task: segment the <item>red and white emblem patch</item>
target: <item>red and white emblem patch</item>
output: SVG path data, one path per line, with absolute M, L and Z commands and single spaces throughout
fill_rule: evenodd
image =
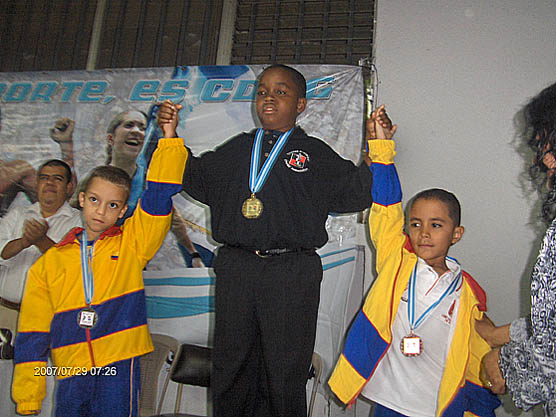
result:
M 295 150 L 287 153 L 287 158 L 284 159 L 286 166 L 294 171 L 299 172 L 304 172 L 308 170 L 307 166 L 310 159 L 309 155 L 305 152 L 300 150 Z

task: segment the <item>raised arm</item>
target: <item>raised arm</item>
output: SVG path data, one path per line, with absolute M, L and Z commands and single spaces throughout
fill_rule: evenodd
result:
M 168 109 L 165 118 L 159 119 L 160 126 L 167 137 L 160 139 L 149 165 L 146 177 L 146 188 L 140 198 L 140 203 L 131 217 L 125 221 L 124 234 L 129 227 L 133 232 L 127 234 L 139 243 L 138 247 L 143 248 L 145 252 L 137 254 L 147 263 L 153 257 L 160 247 L 171 225 L 173 204 L 172 203 L 172 196 L 181 190 L 184 170 L 188 155 L 182 139 L 174 137 L 179 119 L 176 108 L 162 106 Z
M 178 104 L 177 105 L 168 100 L 159 105 L 160 106 L 157 115 L 157 122 L 162 130 L 165 138 L 170 138 L 177 137 L 176 129 L 178 121 L 177 115 L 182 106 Z M 190 254 L 196 254 L 195 249 L 187 233 L 186 225 L 180 213 L 174 209 L 171 229 L 180 243 L 181 243 Z M 199 257 L 192 258 L 193 267 L 203 267 L 204 265 Z
M 366 141 L 380 139 L 392 139 L 394 134 L 397 129 L 397 125 L 393 125 L 389 117 L 386 112 L 384 104 L 379 107 L 379 108 L 372 112 L 370 116 L 366 121 L 366 135 L 365 137 Z M 365 161 L 370 167 L 371 161 L 370 156 L 367 154 L 365 157 Z M 368 151 L 368 144 L 367 149 Z
M 394 163 L 395 145 L 392 139 L 397 129 L 397 125 L 392 125 L 384 106 L 380 107 L 372 113 L 366 127 L 366 136 L 369 148 L 369 158 L 372 162 L 370 168 L 373 175 L 372 193 L 373 203 L 371 207 L 369 226 L 371 238 L 377 251 L 377 268 L 379 272 L 384 263 L 392 252 L 393 248 L 402 245 L 405 238 L 403 234 L 404 218 L 401 202 L 402 197 L 401 186 Z
M 75 122 L 69 118 L 63 118 L 56 120 L 54 126 L 49 130 L 50 138 L 60 146 L 61 154 L 61 159 L 67 163 L 70 167 L 74 168 L 73 136 Z
M 71 167 L 72 171 L 72 183 L 75 187 L 77 184 L 77 178 L 74 165 L 74 156 L 73 135 L 75 126 L 75 122 L 69 118 L 63 118 L 56 120 L 54 126 L 49 130 L 50 138 L 60 146 L 61 155 L 61 159 Z

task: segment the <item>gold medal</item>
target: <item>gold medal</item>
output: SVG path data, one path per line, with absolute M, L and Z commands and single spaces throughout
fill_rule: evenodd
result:
M 401 350 L 404 355 L 409 357 L 413 357 L 418 356 L 422 353 L 423 349 L 423 344 L 422 339 L 418 336 L 412 332 L 403 338 L 400 345 Z
M 241 210 L 244 217 L 248 219 L 255 219 L 259 217 L 263 209 L 263 205 L 261 201 L 257 198 L 256 198 L 254 192 L 249 198 L 245 200 L 242 206 Z
M 258 128 L 252 148 L 251 161 L 249 176 L 249 188 L 252 195 L 243 202 L 241 210 L 243 215 L 246 219 L 257 219 L 261 214 L 263 209 L 263 205 L 261 201 L 255 197 L 255 193 L 260 191 L 262 187 L 265 183 L 271 170 L 278 158 L 282 150 L 294 128 L 292 128 L 286 132 L 281 134 L 277 141 L 273 146 L 271 151 L 259 172 L 260 157 L 264 132 L 263 128 Z

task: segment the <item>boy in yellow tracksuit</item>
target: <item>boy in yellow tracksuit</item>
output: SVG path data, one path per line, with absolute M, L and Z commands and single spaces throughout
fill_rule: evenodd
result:
M 460 223 L 460 206 L 454 195 L 444 190 L 432 189 L 419 193 L 412 201 L 408 225 L 408 235 L 404 233 L 404 216 L 401 204 L 401 188 L 393 161 L 395 145 L 391 138 L 396 128 L 383 129 L 381 123 L 387 118 L 383 106 L 374 113 L 367 125 L 368 139 L 379 137 L 386 139 L 368 140 L 373 178 L 370 223 L 371 238 L 375 247 L 378 276 L 350 330 L 341 355 L 329 382 L 331 388 L 341 401 L 347 404 L 354 402 L 360 393 L 376 403 L 375 416 L 404 416 L 419 417 L 475 415 L 480 416 L 494 416 L 494 410 L 501 402 L 481 384 L 479 377 L 481 357 L 489 351 L 489 346 L 475 331 L 475 320 L 481 319 L 486 308 L 486 297 L 484 292 L 471 276 L 462 269 L 456 260 L 447 256 L 450 246 L 460 240 L 464 230 Z
M 180 191 L 187 153 L 181 138 L 168 138 L 160 141 L 152 159 L 147 176 L 147 187 L 134 214 L 121 227 L 114 224 L 125 214 L 131 183 L 129 176 L 121 169 L 109 166 L 96 167 L 87 180 L 85 190 L 78 195 L 82 211 L 83 228 L 72 229 L 64 239 L 44 254 L 29 270 L 19 321 L 18 334 L 15 345 L 15 365 L 12 392 L 19 414 L 33 414 L 40 411 L 46 389 L 45 376 L 54 375 L 58 378 L 56 393 L 56 416 L 134 416 L 138 415 L 139 367 L 138 357 L 153 350 L 147 322 L 142 270 L 161 245 L 171 223 L 172 195 Z M 47 358 L 50 353 L 53 366 L 47 366 Z M 177 116 L 170 124 L 177 124 Z

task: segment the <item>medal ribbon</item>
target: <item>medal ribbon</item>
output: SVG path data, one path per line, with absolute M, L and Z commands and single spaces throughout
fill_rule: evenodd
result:
M 425 321 L 429 317 L 432 312 L 440 303 L 443 300 L 448 296 L 454 293 L 459 284 L 461 276 L 461 268 L 459 273 L 440 297 L 422 313 L 420 317 L 415 318 L 415 291 L 417 271 L 417 267 L 418 263 L 416 263 L 409 281 L 408 296 L 408 318 L 411 330 L 413 331 Z
M 89 249 L 86 230 L 84 228 L 82 235 L 81 244 L 80 242 L 81 250 L 81 255 L 82 277 L 84 292 L 85 296 L 85 300 L 88 306 L 90 306 L 94 290 L 93 277 L 91 263 L 92 265 L 92 254 L 94 246 L 94 241 Z
M 264 133 L 264 129 L 258 129 L 255 138 L 252 150 L 249 183 L 250 190 L 254 194 L 258 192 L 263 186 L 282 149 L 287 141 L 294 128 L 292 128 L 281 135 L 273 147 L 268 157 L 264 163 L 259 173 L 257 175 L 257 171 L 259 167 L 261 157 L 260 156 L 262 145 L 262 141 Z

